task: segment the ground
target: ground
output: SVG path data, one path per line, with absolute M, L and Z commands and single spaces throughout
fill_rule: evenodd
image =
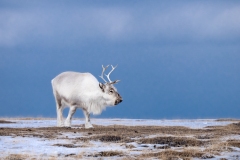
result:
M 94 129 L 85 129 L 82 123 L 78 124 L 79 120 L 74 121 L 73 127 L 55 127 L 55 120 L 42 118 L 38 119 L 6 119 L 2 118 L 0 121 L 0 157 L 3 159 L 175 159 L 227 159 L 240 159 L 240 121 L 228 119 L 214 120 L 160 120 L 132 120 L 110 119 L 95 119 L 93 125 Z M 165 123 L 167 125 L 160 125 Z

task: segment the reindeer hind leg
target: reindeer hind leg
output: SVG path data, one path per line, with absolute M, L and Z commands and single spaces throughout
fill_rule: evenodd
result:
M 58 93 L 59 92 L 55 92 L 54 94 L 55 96 L 56 104 L 57 118 L 57 126 L 60 127 L 64 126 L 64 124 L 63 113 L 62 113 L 64 108 L 62 104 L 62 99 Z

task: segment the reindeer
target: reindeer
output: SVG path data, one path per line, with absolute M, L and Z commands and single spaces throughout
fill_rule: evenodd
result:
M 108 64 L 105 68 L 102 64 L 102 73 L 100 77 L 105 83 L 101 83 L 90 73 L 83 73 L 68 71 L 69 72 L 64 72 L 58 75 L 51 81 L 54 95 L 56 103 L 57 115 L 57 126 L 61 127 L 64 126 L 71 126 L 71 122 L 73 114 L 75 113 L 77 108 L 82 108 L 85 118 L 85 128 L 93 128 L 93 127 L 90 121 L 90 113 L 96 114 L 100 114 L 108 106 L 114 106 L 124 101 L 117 91 L 117 90 L 113 85 L 119 82 L 120 80 L 110 81 L 110 75 L 114 70 L 117 66 L 113 67 L 111 64 L 112 70 L 106 75 L 104 73 L 109 66 Z M 66 106 L 70 107 L 68 115 L 64 124 L 64 119 L 62 114 L 63 110 Z M 108 78 L 109 82 L 104 79 L 104 74 Z

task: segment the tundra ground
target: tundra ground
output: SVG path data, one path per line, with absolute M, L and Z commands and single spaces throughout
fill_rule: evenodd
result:
M 86 129 L 81 125 L 74 125 L 72 128 L 68 127 L 49 127 L 27 128 L 16 128 L 0 127 L 0 145 L 7 145 L 4 147 L 0 147 L 1 158 L 6 159 L 39 159 L 43 158 L 54 159 L 208 159 L 212 158 L 227 159 L 240 159 L 240 122 L 235 119 L 232 123 L 224 126 L 208 126 L 200 129 L 196 129 L 180 126 L 136 126 L 114 125 L 104 126 L 95 124 L 93 129 Z M 36 151 L 39 147 L 40 151 L 36 152 L 28 148 L 24 150 L 24 145 L 20 146 L 23 148 L 13 147 L 8 146 L 10 142 L 5 140 L 7 138 L 13 143 L 18 144 L 27 139 L 32 139 L 32 143 L 36 143 Z M 40 150 L 42 144 L 47 148 L 52 149 L 52 152 Z M 10 123 L 10 121 L 1 120 L 0 123 Z M 25 141 L 25 145 L 31 145 L 26 142 Z M 59 151 L 60 149 L 68 151 Z M 21 149 L 20 153 L 17 151 Z M 56 152 L 53 150 L 59 150 Z

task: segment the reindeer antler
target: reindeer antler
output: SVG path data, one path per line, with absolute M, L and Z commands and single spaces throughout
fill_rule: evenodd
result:
M 106 83 L 108 82 L 104 79 L 103 74 L 105 71 L 109 66 L 108 64 L 105 68 L 102 64 L 102 66 L 103 70 L 101 76 L 98 77 L 102 78 Z
M 109 75 L 110 77 L 110 75 L 117 66 L 117 64 L 114 68 L 111 64 L 112 70 L 106 75 L 105 73 L 105 75 L 108 79 L 111 84 L 112 81 L 110 79 Z
M 112 69 L 107 75 L 105 74 L 104 73 L 109 66 L 108 64 L 105 68 L 102 64 L 102 66 L 103 70 L 101 76 L 98 77 L 102 78 L 106 83 L 113 84 L 118 83 L 120 80 L 111 81 L 110 76 L 110 75 L 117 66 L 117 64 L 114 68 L 111 64 Z M 109 82 L 108 82 L 104 79 L 103 74 L 108 78 Z

